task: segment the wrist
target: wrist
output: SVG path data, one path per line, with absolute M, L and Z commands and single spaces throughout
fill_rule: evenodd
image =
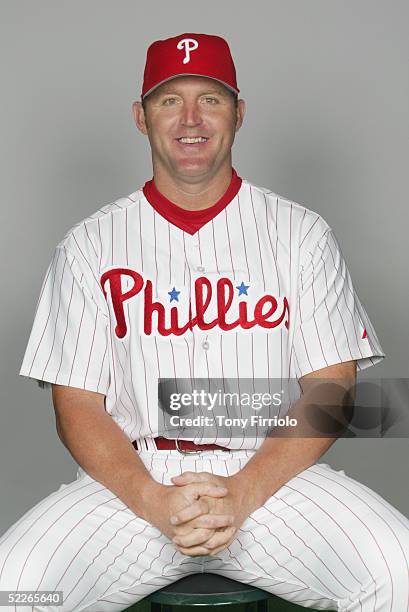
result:
M 260 485 L 256 478 L 249 474 L 244 470 L 241 471 L 230 477 L 232 487 L 237 497 L 240 501 L 240 503 L 246 505 L 250 513 L 256 510 L 264 504 L 266 500 L 270 495 L 264 493 Z
M 149 476 L 142 481 L 139 479 L 134 483 L 133 488 L 135 492 L 135 503 L 133 509 L 135 514 L 151 524 L 150 514 L 154 507 L 156 501 L 161 499 L 162 494 L 163 484 L 159 483 Z

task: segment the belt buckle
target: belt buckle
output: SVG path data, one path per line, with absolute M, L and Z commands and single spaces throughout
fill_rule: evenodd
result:
M 202 452 L 201 450 L 184 450 L 179 447 L 179 440 L 177 439 L 176 438 L 175 442 L 177 450 L 182 454 L 198 454 Z

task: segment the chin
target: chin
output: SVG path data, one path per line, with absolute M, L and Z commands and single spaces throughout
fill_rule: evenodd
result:
M 183 161 L 173 165 L 175 171 L 179 174 L 187 176 L 200 176 L 205 174 L 211 170 L 212 165 L 207 162 L 202 162 L 190 160 Z

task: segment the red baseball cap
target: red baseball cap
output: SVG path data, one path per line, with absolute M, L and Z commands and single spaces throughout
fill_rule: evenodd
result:
M 220 82 L 235 93 L 239 93 L 236 80 L 236 71 L 228 43 L 221 37 L 213 35 L 188 33 L 184 33 L 174 37 L 153 42 L 148 48 L 144 73 L 144 78 L 141 96 L 142 99 L 163 83 L 178 76 L 201 76 L 211 78 Z

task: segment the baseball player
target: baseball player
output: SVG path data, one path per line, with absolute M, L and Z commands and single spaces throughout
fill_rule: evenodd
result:
M 104 206 L 69 230 L 55 249 L 42 286 L 20 374 L 51 384 L 58 434 L 78 464 L 76 480 L 65 483 L 23 515 L 0 539 L 0 591 L 63 591 L 62 607 L 50 599 L 31 604 L 31 610 L 98 612 L 122 610 L 156 590 L 190 573 L 214 572 L 264 589 L 301 606 L 352 612 L 403 612 L 409 609 L 409 521 L 371 489 L 318 460 L 336 438 L 292 436 L 238 435 L 227 437 L 204 427 L 195 435 L 165 436 L 158 406 L 158 381 L 207 381 L 210 389 L 215 380 L 297 380 L 304 393 L 296 403 L 301 406 L 309 384 L 319 379 L 336 379 L 352 390 L 356 372 L 379 362 L 384 356 L 373 327 L 356 293 L 333 231 L 318 213 L 239 176 L 232 166 L 232 144 L 244 118 L 245 104 L 239 97 L 235 68 L 227 42 L 218 36 L 186 33 L 153 43 L 148 49 L 141 98 L 132 105 L 136 126 L 150 141 L 154 177 L 130 194 Z M 6 610 L 23 610 L 23 606 L 12 602 Z

